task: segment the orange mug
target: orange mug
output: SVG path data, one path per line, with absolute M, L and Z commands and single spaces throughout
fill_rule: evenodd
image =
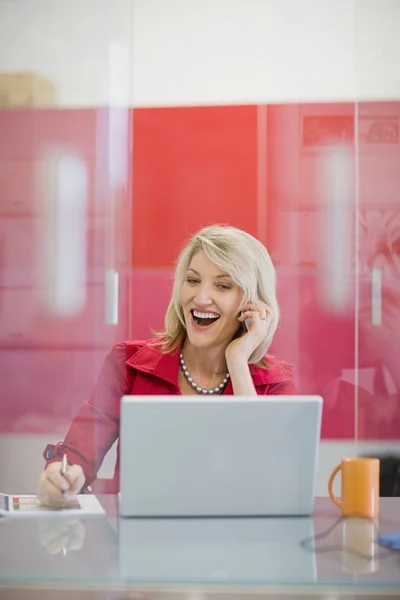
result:
M 330 476 L 328 484 L 328 491 L 330 499 L 341 509 L 343 517 L 353 517 L 376 518 L 379 513 L 379 492 L 380 470 L 380 461 L 376 458 L 370 458 L 356 457 L 343 459 L 340 464 L 335 467 Z M 340 470 L 341 472 L 341 500 L 334 495 L 333 489 L 333 485 L 335 477 Z

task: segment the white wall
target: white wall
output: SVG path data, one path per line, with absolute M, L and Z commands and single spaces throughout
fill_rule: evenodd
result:
M 400 70 L 398 64 L 400 53 L 400 2 L 396 0 L 117 0 L 12 0 L 0 0 L 0 71 L 35 70 L 57 82 L 60 104 L 68 106 L 90 106 L 107 103 L 109 99 L 109 47 L 116 44 L 119 55 L 112 68 L 116 75 L 119 100 L 138 106 L 203 104 L 257 103 L 315 100 L 400 99 Z
M 59 103 L 64 106 L 95 106 L 108 104 L 110 96 L 110 47 L 117 45 L 122 56 L 116 68 L 122 79 L 120 83 L 125 102 L 129 102 L 130 78 L 130 68 L 132 68 L 132 0 L 12 0 L 0 0 L 0 71 L 35 71 L 55 82 L 57 87 Z
M 290 100 L 355 98 L 355 39 L 354 0 L 149 0 L 135 2 L 133 28 L 134 33 L 133 98 L 137 105 L 168 104 L 216 104 L 276 102 Z M 337 43 L 340 34 L 341 44 Z
M 12 434 L 0 436 L 0 491 L 6 493 L 33 493 L 36 488 L 38 475 L 43 467 L 42 453 L 46 445 L 57 441 L 51 434 L 47 436 L 41 435 L 19 435 Z M 400 456 L 400 443 L 360 443 L 329 441 L 323 441 L 320 445 L 315 491 L 317 496 L 326 496 L 329 476 L 334 467 L 340 462 L 343 457 L 380 454 L 396 452 Z M 107 456 L 99 473 L 100 477 L 108 478 L 112 477 L 116 454 L 115 444 Z M 337 493 L 341 493 L 339 488 Z

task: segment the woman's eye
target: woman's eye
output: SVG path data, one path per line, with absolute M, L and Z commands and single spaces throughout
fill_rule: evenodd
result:
M 228 284 L 219 284 L 219 289 L 221 289 L 225 291 L 232 289 L 230 288 L 232 287 Z
M 198 283 L 198 280 L 191 278 L 187 278 L 186 282 L 190 284 L 194 284 Z

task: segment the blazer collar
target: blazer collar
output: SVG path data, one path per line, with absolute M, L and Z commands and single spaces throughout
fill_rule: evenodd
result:
M 180 351 L 179 349 L 172 353 L 167 354 L 163 352 L 158 344 L 147 343 L 131 357 L 126 362 L 126 364 L 138 371 L 146 373 L 175 385 L 178 385 L 178 374 L 180 361 L 179 356 Z

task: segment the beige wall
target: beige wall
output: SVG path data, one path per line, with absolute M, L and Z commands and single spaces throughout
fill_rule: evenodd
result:
M 0 71 L 35 70 L 53 79 L 58 84 L 60 103 L 67 106 L 93 106 L 111 101 L 140 105 L 163 105 L 257 103 L 288 101 L 391 99 L 400 98 L 400 71 L 397 66 L 400 53 L 400 3 L 396 0 L 120 0 L 67 0 L 20 0 L 0 3 Z

